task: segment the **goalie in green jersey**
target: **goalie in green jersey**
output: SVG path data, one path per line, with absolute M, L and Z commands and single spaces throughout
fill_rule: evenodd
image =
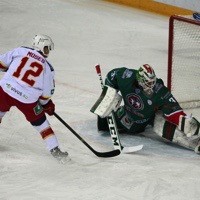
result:
M 195 151 L 196 153 L 200 153 L 199 130 L 199 123 L 197 119 L 186 114 L 169 90 L 163 83 L 162 79 L 156 77 L 156 75 L 152 67 L 147 64 L 143 64 L 138 70 L 125 68 L 125 67 L 113 69 L 107 74 L 103 91 L 99 99 L 95 104 L 95 109 L 91 110 L 94 113 L 98 115 L 98 131 L 108 131 L 109 129 L 106 118 L 113 110 L 114 112 L 115 118 L 119 132 L 123 132 L 133 134 L 144 132 L 146 127 L 151 124 L 155 133 L 168 140 Z M 120 96 L 123 101 L 123 105 L 119 105 Z

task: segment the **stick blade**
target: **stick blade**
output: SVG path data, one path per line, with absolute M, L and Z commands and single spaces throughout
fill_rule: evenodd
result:
M 98 151 L 93 152 L 96 156 L 101 157 L 107 158 L 108 157 L 113 157 L 118 156 L 121 152 L 121 151 L 117 149 L 112 151 L 106 152 L 96 152 Z
M 142 149 L 143 147 L 143 145 L 139 145 L 137 146 L 127 147 L 123 147 L 122 152 L 123 153 L 127 154 L 128 153 L 133 153 L 138 151 Z

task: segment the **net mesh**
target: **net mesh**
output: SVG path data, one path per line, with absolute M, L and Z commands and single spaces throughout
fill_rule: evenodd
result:
M 171 47 L 172 55 L 172 60 L 171 67 L 172 73 L 170 74 L 171 78 L 171 91 L 175 98 L 180 102 L 183 107 L 199 107 L 200 105 L 200 90 L 200 20 L 198 24 L 196 20 L 193 20 L 191 16 L 183 16 L 180 18 L 173 18 L 173 30 L 170 34 L 172 33 L 173 39 L 168 41 L 172 43 Z M 195 23 L 191 22 L 195 21 Z

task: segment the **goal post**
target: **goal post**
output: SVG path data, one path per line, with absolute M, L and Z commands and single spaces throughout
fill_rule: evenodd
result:
M 200 107 L 200 21 L 196 20 L 191 16 L 182 16 L 172 15 L 169 20 L 169 32 L 168 55 L 168 68 L 167 85 L 170 90 L 174 96 L 176 98 L 183 108 L 189 108 Z

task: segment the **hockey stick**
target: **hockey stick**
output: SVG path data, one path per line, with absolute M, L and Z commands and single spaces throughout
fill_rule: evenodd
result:
M 112 114 L 108 116 L 107 119 L 108 124 L 112 140 L 113 144 L 115 149 L 119 149 L 122 153 L 129 153 L 138 151 L 142 149 L 143 147 L 143 145 L 134 146 L 130 147 L 123 147 L 120 141 L 119 135 L 115 119 L 114 112 L 113 110 L 111 113 Z M 103 80 L 102 78 L 100 65 L 98 64 L 95 66 L 96 70 L 97 74 L 98 74 L 102 89 L 104 88 Z
M 116 156 L 120 154 L 120 151 L 119 150 L 115 150 L 107 152 L 98 152 L 91 147 L 81 136 L 66 123 L 59 115 L 54 112 L 54 116 L 65 126 L 76 136 L 79 140 L 93 152 L 96 156 L 100 157 L 104 157 L 104 158 L 108 157 L 112 157 Z

